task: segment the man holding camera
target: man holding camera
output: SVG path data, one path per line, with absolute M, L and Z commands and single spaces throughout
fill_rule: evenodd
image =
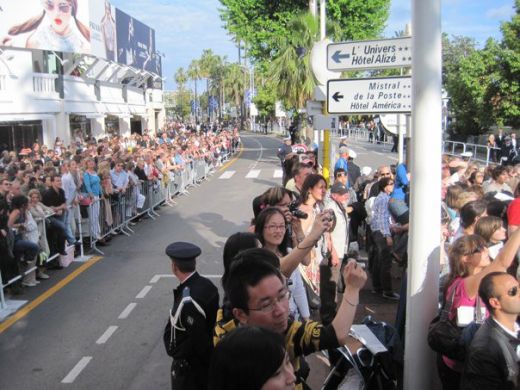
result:
M 277 263 L 278 259 L 272 252 L 265 250 L 265 256 L 258 256 L 260 249 L 245 251 L 239 254 L 231 271 L 225 287 L 233 315 L 236 321 L 223 324 L 217 323 L 215 330 L 215 343 L 237 326 L 260 326 L 284 335 L 286 348 L 294 368 L 297 379 L 296 389 L 303 389 L 304 381 L 299 373 L 300 366 L 299 357 L 307 355 L 320 350 L 334 348 L 346 344 L 357 306 L 359 302 L 359 292 L 365 283 L 367 276 L 363 269 L 353 260 L 348 263 L 343 272 L 343 276 L 347 287 L 340 306 L 331 324 L 327 325 L 312 321 L 299 322 L 289 318 L 289 299 L 290 293 L 285 279 L 281 272 L 271 264 L 272 260 Z

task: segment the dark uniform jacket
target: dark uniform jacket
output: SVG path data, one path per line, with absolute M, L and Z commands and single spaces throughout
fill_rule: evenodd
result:
M 519 360 L 516 351 L 520 344 L 520 340 L 510 335 L 503 329 L 490 317 L 481 326 L 475 335 L 471 343 L 465 363 L 462 379 L 461 390 L 507 390 L 520 389 L 519 378 Z
M 212 350 L 212 335 L 219 303 L 218 291 L 212 282 L 195 272 L 174 290 L 174 302 L 170 319 L 167 323 L 164 332 L 164 343 L 167 354 L 173 358 L 172 367 L 172 386 L 175 390 L 194 389 L 207 389 L 207 373 Z M 182 300 L 187 296 L 191 298 L 185 301 L 176 324 L 176 329 L 172 325 L 172 321 Z

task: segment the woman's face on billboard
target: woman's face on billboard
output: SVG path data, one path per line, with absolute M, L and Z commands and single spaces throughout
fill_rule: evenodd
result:
M 54 31 L 59 34 L 63 34 L 68 31 L 71 18 L 72 18 L 72 5 L 70 1 L 64 0 L 43 0 L 43 5 L 47 16 Z

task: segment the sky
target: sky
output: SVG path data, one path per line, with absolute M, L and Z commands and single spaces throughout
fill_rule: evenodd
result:
M 238 50 L 223 27 L 223 23 L 220 19 L 218 10 L 221 6 L 219 0 L 111 0 L 113 5 L 156 30 L 156 49 L 165 54 L 163 61 L 163 75 L 166 79 L 165 90 L 175 89 L 174 74 L 179 67 L 187 68 L 192 60 L 200 57 L 203 49 L 210 48 L 218 55 L 225 56 L 229 62 L 236 62 L 238 58 Z M 473 37 L 481 47 L 489 37 L 500 39 L 500 22 L 512 19 L 514 0 L 442 0 L 442 30 L 450 35 L 460 35 Z M 384 31 L 384 37 L 393 37 L 395 31 L 404 30 L 404 26 L 411 21 L 411 0 L 391 0 L 390 16 Z

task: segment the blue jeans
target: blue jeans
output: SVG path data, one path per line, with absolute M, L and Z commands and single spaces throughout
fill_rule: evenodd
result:
M 408 213 L 409 209 L 405 201 L 393 198 L 391 198 L 388 204 L 389 210 L 392 215 L 397 222 L 404 224 L 408 223 Z
M 18 260 L 23 256 L 25 261 L 33 261 L 36 257 L 39 251 L 39 247 L 38 244 L 32 242 L 27 240 L 20 239 L 15 241 L 14 246 L 14 254 Z

